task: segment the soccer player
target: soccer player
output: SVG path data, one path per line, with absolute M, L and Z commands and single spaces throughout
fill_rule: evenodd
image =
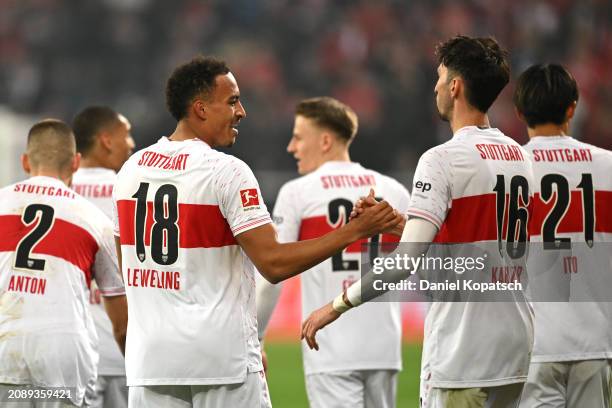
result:
M 134 142 L 130 134 L 131 125 L 124 116 L 105 106 L 92 106 L 84 109 L 75 116 L 73 123 L 77 151 L 81 154 L 80 166 L 73 176 L 72 187 L 75 191 L 93 203 L 105 213 L 108 217 L 112 219 L 112 192 L 117 172 L 133 151 Z M 114 339 L 110 320 L 104 310 L 98 288 L 93 283 L 91 286 L 90 307 L 98 336 L 100 358 L 98 366 L 98 376 L 94 398 L 90 403 L 93 408 L 111 407 L 116 408 L 127 407 L 128 389 L 126 383 L 124 358 Z
M 528 183 L 533 176 L 530 162 L 525 151 L 514 141 L 497 129 L 491 128 L 486 112 L 509 80 L 509 69 L 505 53 L 493 39 L 458 36 L 438 45 L 438 80 L 435 86 L 436 104 L 441 118 L 449 123 L 454 135 L 451 140 L 428 151 L 421 157 L 415 173 L 407 220 L 401 242 L 426 243 L 430 242 L 484 244 L 507 238 L 501 233 L 512 230 L 506 235 L 510 243 L 517 235 L 523 242 L 526 238 L 528 193 Z M 421 406 L 426 407 L 516 407 L 527 375 L 532 344 L 532 314 L 526 300 L 520 298 L 513 302 L 433 302 L 426 316 L 421 375 Z M 337 319 L 345 311 L 372 298 L 371 272 L 331 302 L 315 312 L 303 323 L 303 336 L 311 348 L 319 348 L 315 336 L 318 330 Z M 495 263 L 505 264 L 498 251 Z M 404 278 L 409 272 L 400 271 L 398 280 Z M 421 253 L 408 251 L 410 256 L 418 257 Z M 492 272 L 491 283 L 496 278 Z
M 347 223 L 355 201 L 373 188 L 402 214 L 407 208 L 410 194 L 401 184 L 389 177 L 363 167 L 350 159 L 349 148 L 357 132 L 358 124 L 357 116 L 351 108 L 332 98 L 322 97 L 302 100 L 297 106 L 293 135 L 286 150 L 297 159 L 298 172 L 304 176 L 286 183 L 280 190 L 273 213 L 273 217 L 280 241 L 291 242 L 319 237 L 332 230 Z M 352 319 L 342 320 L 320 336 L 321 352 L 315 352 L 304 346 L 303 353 L 307 392 L 311 407 L 349 406 L 354 407 L 394 407 L 396 398 L 396 376 L 401 367 L 401 317 L 398 303 L 390 302 L 369 303 L 357 310 Z M 313 268 L 301 277 L 302 311 L 304 317 L 336 293 L 359 279 L 361 242 L 357 242 Z M 258 316 L 269 317 L 281 287 L 260 279 L 257 292 Z M 384 242 L 398 241 L 399 236 L 383 235 Z M 268 321 L 258 320 L 261 332 Z
M 269 407 L 270 403 L 261 360 L 255 309 L 255 266 L 265 278 L 275 283 L 300 273 L 323 261 L 358 239 L 369 237 L 397 224 L 400 218 L 385 201 L 372 209 L 368 222 L 353 222 L 320 238 L 296 243 L 279 243 L 254 175 L 247 165 L 235 157 L 219 152 L 214 148 L 233 145 L 238 135 L 238 125 L 246 115 L 236 80 L 225 63 L 214 58 L 198 57 L 175 69 L 167 83 L 166 94 L 168 109 L 178 123 L 175 132 L 133 155 L 119 171 L 114 192 L 117 212 L 116 241 L 120 249 L 131 323 L 127 329 L 126 366 L 130 406 L 162 407 L 245 406 Z
M 29 132 L 26 152 L 22 158 L 23 169 L 32 177 L 0 190 L 0 287 L 0 400 L 6 402 L 16 385 L 29 385 L 37 387 L 64 387 L 68 389 L 61 395 L 70 397 L 43 406 L 82 406 L 86 392 L 91 392 L 95 383 L 98 358 L 95 328 L 88 306 L 88 285 L 95 280 L 105 301 L 106 310 L 112 322 L 114 335 L 120 346 L 124 347 L 127 319 L 127 308 L 122 280 L 119 273 L 113 239 L 111 221 L 95 206 L 69 188 L 73 172 L 78 168 L 80 157 L 76 152 L 74 136 L 69 126 L 58 120 L 48 119 L 35 124 Z
M 532 190 L 534 194 L 533 213 L 530 225 L 532 245 L 529 260 L 530 281 L 536 278 L 535 274 L 543 272 L 547 279 L 545 285 L 558 287 L 557 282 L 561 281 L 572 285 L 571 292 L 575 298 L 576 284 L 597 287 L 603 273 L 608 273 L 612 263 L 609 251 L 602 243 L 611 241 L 610 208 L 609 198 L 612 194 L 612 152 L 579 141 L 569 136 L 569 128 L 578 102 L 578 89 L 575 79 L 563 66 L 553 64 L 531 66 L 519 77 L 514 96 L 515 105 L 520 118 L 527 124 L 530 141 L 525 147 L 532 157 L 535 180 Z M 528 378 L 521 403 L 522 407 L 610 407 L 610 359 L 612 355 L 611 304 L 600 299 L 563 299 L 560 293 L 556 302 L 540 302 L 542 294 L 536 290 L 532 297 L 535 313 L 535 341 Z

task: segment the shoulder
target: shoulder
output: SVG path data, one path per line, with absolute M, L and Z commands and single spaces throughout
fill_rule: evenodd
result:
M 364 169 L 373 174 L 377 181 L 377 185 L 383 184 L 386 188 L 391 189 L 397 192 L 402 193 L 408 193 L 408 191 L 404 185 L 394 178 L 385 174 L 383 174 L 375 170 L 369 169 Z
M 450 165 L 450 161 L 458 150 L 462 150 L 466 147 L 462 144 L 452 140 L 440 145 L 434 146 L 421 155 L 419 160 L 418 167 L 429 167 L 434 166 L 445 167 Z

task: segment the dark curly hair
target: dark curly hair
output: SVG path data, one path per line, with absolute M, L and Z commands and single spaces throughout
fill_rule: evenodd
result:
M 491 37 L 483 38 L 473 38 L 465 36 L 457 36 L 437 45 L 436 51 L 438 62 L 446 67 L 449 71 L 449 81 L 453 75 L 459 75 L 464 81 L 466 85 L 465 94 L 468 102 L 480 111 L 486 113 L 499 94 L 509 81 L 510 71 L 507 59 L 508 53 L 500 47 L 496 40 Z
M 166 103 L 169 111 L 178 122 L 187 115 L 187 108 L 196 96 L 201 95 L 208 96 L 215 86 L 215 78 L 219 75 L 224 75 L 230 72 L 229 68 L 224 61 L 211 57 L 198 56 L 190 61 L 177 67 L 173 72 L 167 82 L 166 87 Z
M 574 103 L 578 101 L 579 95 L 576 79 L 562 66 L 558 64 L 539 64 L 529 67 L 518 79 L 514 97 L 514 102 L 517 109 L 523 116 L 528 126 L 532 128 L 537 125 L 551 123 L 561 125 L 565 122 L 567 109 Z

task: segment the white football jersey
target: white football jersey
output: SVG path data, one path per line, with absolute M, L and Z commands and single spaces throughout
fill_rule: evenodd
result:
M 507 202 L 509 196 L 523 196 L 524 203 L 516 205 L 523 211 L 525 218 L 521 224 L 526 238 L 527 222 L 528 189 L 533 177 L 530 161 L 524 149 L 497 129 L 468 126 L 458 130 L 450 141 L 429 150 L 421 157 L 415 172 L 411 200 L 407 215 L 428 220 L 440 229 L 434 243 L 478 243 L 497 242 L 499 230 L 506 234 L 508 227 L 508 206 L 501 208 L 495 204 Z M 433 302 L 426 316 L 421 376 L 434 387 L 447 388 L 461 388 L 493 386 L 526 381 L 533 339 L 532 312 L 528 302 L 520 298 L 515 302 Z M 491 283 L 500 279 L 491 267 Z M 504 269 L 504 261 L 498 252 L 496 261 Z M 496 200 L 497 194 L 503 194 L 506 200 Z M 521 228 L 519 223 L 511 222 L 514 227 Z
M 164 137 L 155 144 L 136 153 L 126 162 L 118 174 L 114 192 L 117 215 L 114 234 L 120 235 L 122 254 L 122 270 L 126 287 L 129 320 L 126 349 L 126 372 L 129 386 L 177 384 L 227 384 L 244 382 L 248 372 L 263 370 L 257 332 L 254 267 L 234 238 L 241 233 L 271 222 L 256 180 L 250 168 L 239 159 L 212 149 L 202 140 L 172 141 Z
M 532 296 L 535 313 L 535 338 L 532 362 L 552 362 L 612 358 L 612 303 L 605 302 L 609 297 L 599 295 L 595 292 L 585 293 L 580 288 L 596 288 L 606 281 L 601 279 L 609 273 L 612 262 L 610 247 L 612 240 L 612 219 L 610 211 L 612 203 L 612 152 L 578 141 L 568 136 L 534 137 L 524 147 L 532 155 L 535 180 L 532 190 L 534 194 L 533 213 L 530 225 L 532 248 L 529 253 L 528 266 L 531 280 L 539 278 L 543 285 Z M 549 288 L 555 290 L 556 302 L 541 302 L 547 299 L 545 291 Z M 545 246 L 544 242 L 557 244 Z M 602 289 L 609 294 L 609 287 Z
M 74 388 L 72 401 L 80 406 L 86 389 L 94 386 L 98 359 L 94 325 L 89 309 L 88 285 L 94 278 L 103 296 L 122 295 L 124 290 L 117 264 L 111 221 L 96 207 L 55 178 L 38 176 L 0 189 L 0 273 L 0 383 Z
M 406 209 L 409 201 L 409 193 L 402 185 L 393 179 L 352 162 L 326 162 L 310 174 L 288 182 L 280 190 L 273 213 L 273 217 L 280 241 L 287 242 L 317 238 L 347 223 L 355 201 L 369 193 L 370 188 L 374 189 L 377 197 L 386 199 L 394 208 L 403 213 Z M 302 342 L 305 374 L 310 374 L 342 370 L 401 369 L 401 320 L 399 304 L 395 302 L 379 301 L 365 304 L 351 312 L 350 318 L 339 320 L 318 333 L 317 339 L 321 347 L 319 351 L 311 350 Z M 361 246 L 367 240 L 362 240 L 351 245 L 345 250 L 300 275 L 303 319 L 360 278 Z M 381 242 L 398 242 L 399 237 L 384 234 Z
M 107 376 L 125 376 L 125 363 L 124 358 L 114 337 L 112 325 L 99 296 L 99 290 L 95 284 L 91 286 L 90 307 L 98 336 L 100 357 L 97 374 Z M 73 174 L 72 188 L 99 208 L 111 219 L 112 215 L 112 193 L 117 174 L 113 170 L 105 168 L 80 168 Z

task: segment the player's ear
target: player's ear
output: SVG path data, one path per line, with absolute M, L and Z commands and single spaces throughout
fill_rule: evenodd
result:
M 98 136 L 98 138 L 102 146 L 107 150 L 112 150 L 112 135 L 108 132 L 106 131 L 102 131 Z
M 567 108 L 565 117 L 565 121 L 569 121 L 570 120 L 574 117 L 575 111 L 577 107 L 577 101 L 573 101 L 568 108 Z
M 514 107 L 514 111 L 518 119 L 522 122 L 526 122 L 524 115 L 520 113 L 520 112 L 516 106 Z
M 21 161 L 22 167 L 25 172 L 25 173 L 30 174 L 31 170 L 31 168 L 27 154 L 25 154 L 25 153 L 21 155 Z
M 450 86 L 450 94 L 452 98 L 454 98 L 458 97 L 460 90 L 462 86 L 463 85 L 461 80 L 459 77 L 455 76 L 451 81 Z
M 192 110 L 195 116 L 201 120 L 203 121 L 207 119 L 207 110 L 206 105 L 202 99 L 196 98 L 192 104 Z
M 71 167 L 71 172 L 73 173 L 77 171 L 80 166 L 81 156 L 81 155 L 78 151 L 74 156 L 72 160 Z
M 322 153 L 326 153 L 332 149 L 334 141 L 334 136 L 328 132 L 323 132 L 320 137 L 320 146 Z

